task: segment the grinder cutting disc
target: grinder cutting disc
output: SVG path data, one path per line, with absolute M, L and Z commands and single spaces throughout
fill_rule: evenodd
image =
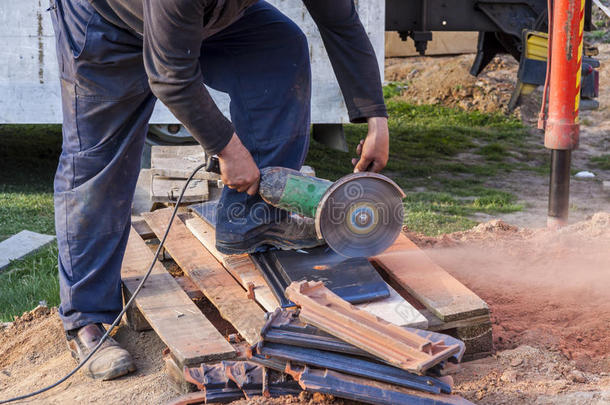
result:
M 401 189 L 391 180 L 384 176 L 376 173 L 363 172 L 348 175 L 340 179 L 331 186 L 322 197 L 316 210 L 315 221 L 317 234 L 336 252 L 347 257 L 369 257 L 380 253 L 387 249 L 397 238 L 402 228 L 404 211 L 402 200 L 405 196 Z

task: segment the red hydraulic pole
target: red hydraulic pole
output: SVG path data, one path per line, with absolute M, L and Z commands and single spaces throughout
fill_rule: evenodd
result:
M 553 5 L 551 31 L 550 65 L 548 118 L 545 127 L 545 147 L 551 149 L 551 169 L 549 193 L 548 226 L 557 227 L 565 225 L 568 217 L 571 150 L 578 148 L 579 136 L 579 126 L 578 119 L 580 96 L 581 72 L 583 47 L 584 14 L 585 0 L 554 0 Z

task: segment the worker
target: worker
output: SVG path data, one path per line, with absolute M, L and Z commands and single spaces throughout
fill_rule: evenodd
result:
M 260 167 L 281 166 L 298 169 L 303 165 L 309 142 L 311 85 L 310 50 L 305 36 L 296 24 L 267 2 L 254 0 L 53 0 L 50 9 L 54 26 L 60 75 L 63 117 L 63 145 L 54 185 L 54 197 L 61 304 L 59 311 L 72 355 L 79 361 L 89 354 L 105 331 L 102 325 L 111 323 L 121 310 L 120 268 L 130 231 L 131 205 L 139 169 L 148 122 L 158 97 L 209 154 L 218 154 L 224 185 L 217 212 L 216 241 L 218 251 L 228 254 L 252 252 L 267 245 L 292 249 L 320 244 L 311 225 L 288 221 L 287 216 L 265 204 L 257 195 Z M 303 0 L 318 27 L 343 94 L 351 123 L 368 123 L 367 137 L 358 145 L 354 171 L 381 171 L 388 159 L 388 128 L 377 60 L 352 0 Z M 84 368 L 91 378 L 113 379 L 136 369 L 130 354 L 110 338 Z M 230 95 L 231 122 L 218 109 L 204 85 Z

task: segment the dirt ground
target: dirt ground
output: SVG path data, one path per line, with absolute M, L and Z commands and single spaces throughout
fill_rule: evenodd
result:
M 574 224 L 557 232 L 540 229 L 517 228 L 498 220 L 481 224 L 469 231 L 433 238 L 410 235 L 438 263 L 486 301 L 490 307 L 492 315 L 495 356 L 464 364 L 462 372 L 456 375 L 456 391 L 478 403 L 496 404 L 507 403 L 610 403 L 610 293 L 607 288 L 610 283 L 610 212 L 595 214 L 590 220 Z
M 495 112 L 507 113 L 507 106 L 516 83 L 518 64 L 510 55 L 497 56 L 477 78 L 467 74 L 475 55 L 457 55 L 459 56 L 433 57 L 390 58 L 386 60 L 385 80 L 407 83 L 401 97 L 410 102 L 421 104 L 435 104 L 490 113 Z M 589 170 L 596 174 L 596 179 L 579 180 L 573 177 L 571 182 L 570 223 L 584 220 L 596 212 L 608 210 L 610 206 L 610 190 L 603 188 L 603 181 L 610 181 L 610 170 L 603 170 L 591 166 L 590 158 L 608 153 L 610 149 L 610 82 L 610 44 L 596 44 L 599 54 L 595 57 L 601 62 L 599 88 L 599 109 L 580 112 L 581 127 L 579 148 L 572 153 L 572 167 L 578 170 Z M 537 227 L 545 226 L 548 196 L 548 176 L 516 170 L 487 182 L 487 186 L 502 189 L 513 193 L 524 206 L 524 210 L 501 216 L 505 221 L 518 226 Z M 521 97 L 520 104 L 514 112 L 528 126 L 535 129 L 540 106 L 541 94 L 540 89 L 530 95 Z M 543 147 L 544 133 L 532 129 L 539 139 L 531 145 L 542 153 L 546 153 Z M 493 219 L 494 215 L 478 214 L 476 220 L 483 222 Z M 467 161 L 471 156 L 463 156 Z

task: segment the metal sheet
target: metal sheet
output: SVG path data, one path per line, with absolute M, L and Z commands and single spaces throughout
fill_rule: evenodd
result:
M 434 393 L 451 393 L 451 386 L 435 378 L 413 374 L 401 369 L 367 359 L 363 359 L 348 355 L 313 349 L 274 343 L 265 343 L 257 348 L 261 355 L 283 359 L 300 364 L 333 370 L 353 375 L 427 392 Z
M 432 394 L 395 386 L 324 369 L 315 369 L 307 367 L 296 367 L 289 365 L 287 372 L 295 378 L 305 390 L 329 394 L 339 397 L 371 404 L 386 405 L 406 405 L 410 404 L 427 405 L 466 405 L 472 403 L 458 396 L 442 394 Z
M 0 124 L 9 123 L 61 123 L 61 111 L 59 77 L 55 50 L 54 37 L 47 0 L 24 0 L 22 1 L 5 1 L 0 9 Z M 312 89 L 312 123 L 342 123 L 348 121 L 346 108 L 319 33 L 301 0 L 268 0 L 300 26 L 307 36 L 309 41 L 313 80 Z M 375 49 L 380 69 L 383 75 L 385 0 L 356 1 L 359 15 Z M 168 110 L 158 102 L 150 123 L 174 123 L 178 122 Z M 211 89 L 210 92 L 224 114 L 228 116 L 229 96 Z
M 331 291 L 352 304 L 367 302 L 389 297 L 390 293 L 386 283 L 367 259 L 362 257 L 346 258 L 333 251 L 326 246 L 296 251 L 271 251 L 264 253 L 270 263 L 280 271 L 288 286 L 291 282 L 307 280 L 314 281 L 322 281 Z

